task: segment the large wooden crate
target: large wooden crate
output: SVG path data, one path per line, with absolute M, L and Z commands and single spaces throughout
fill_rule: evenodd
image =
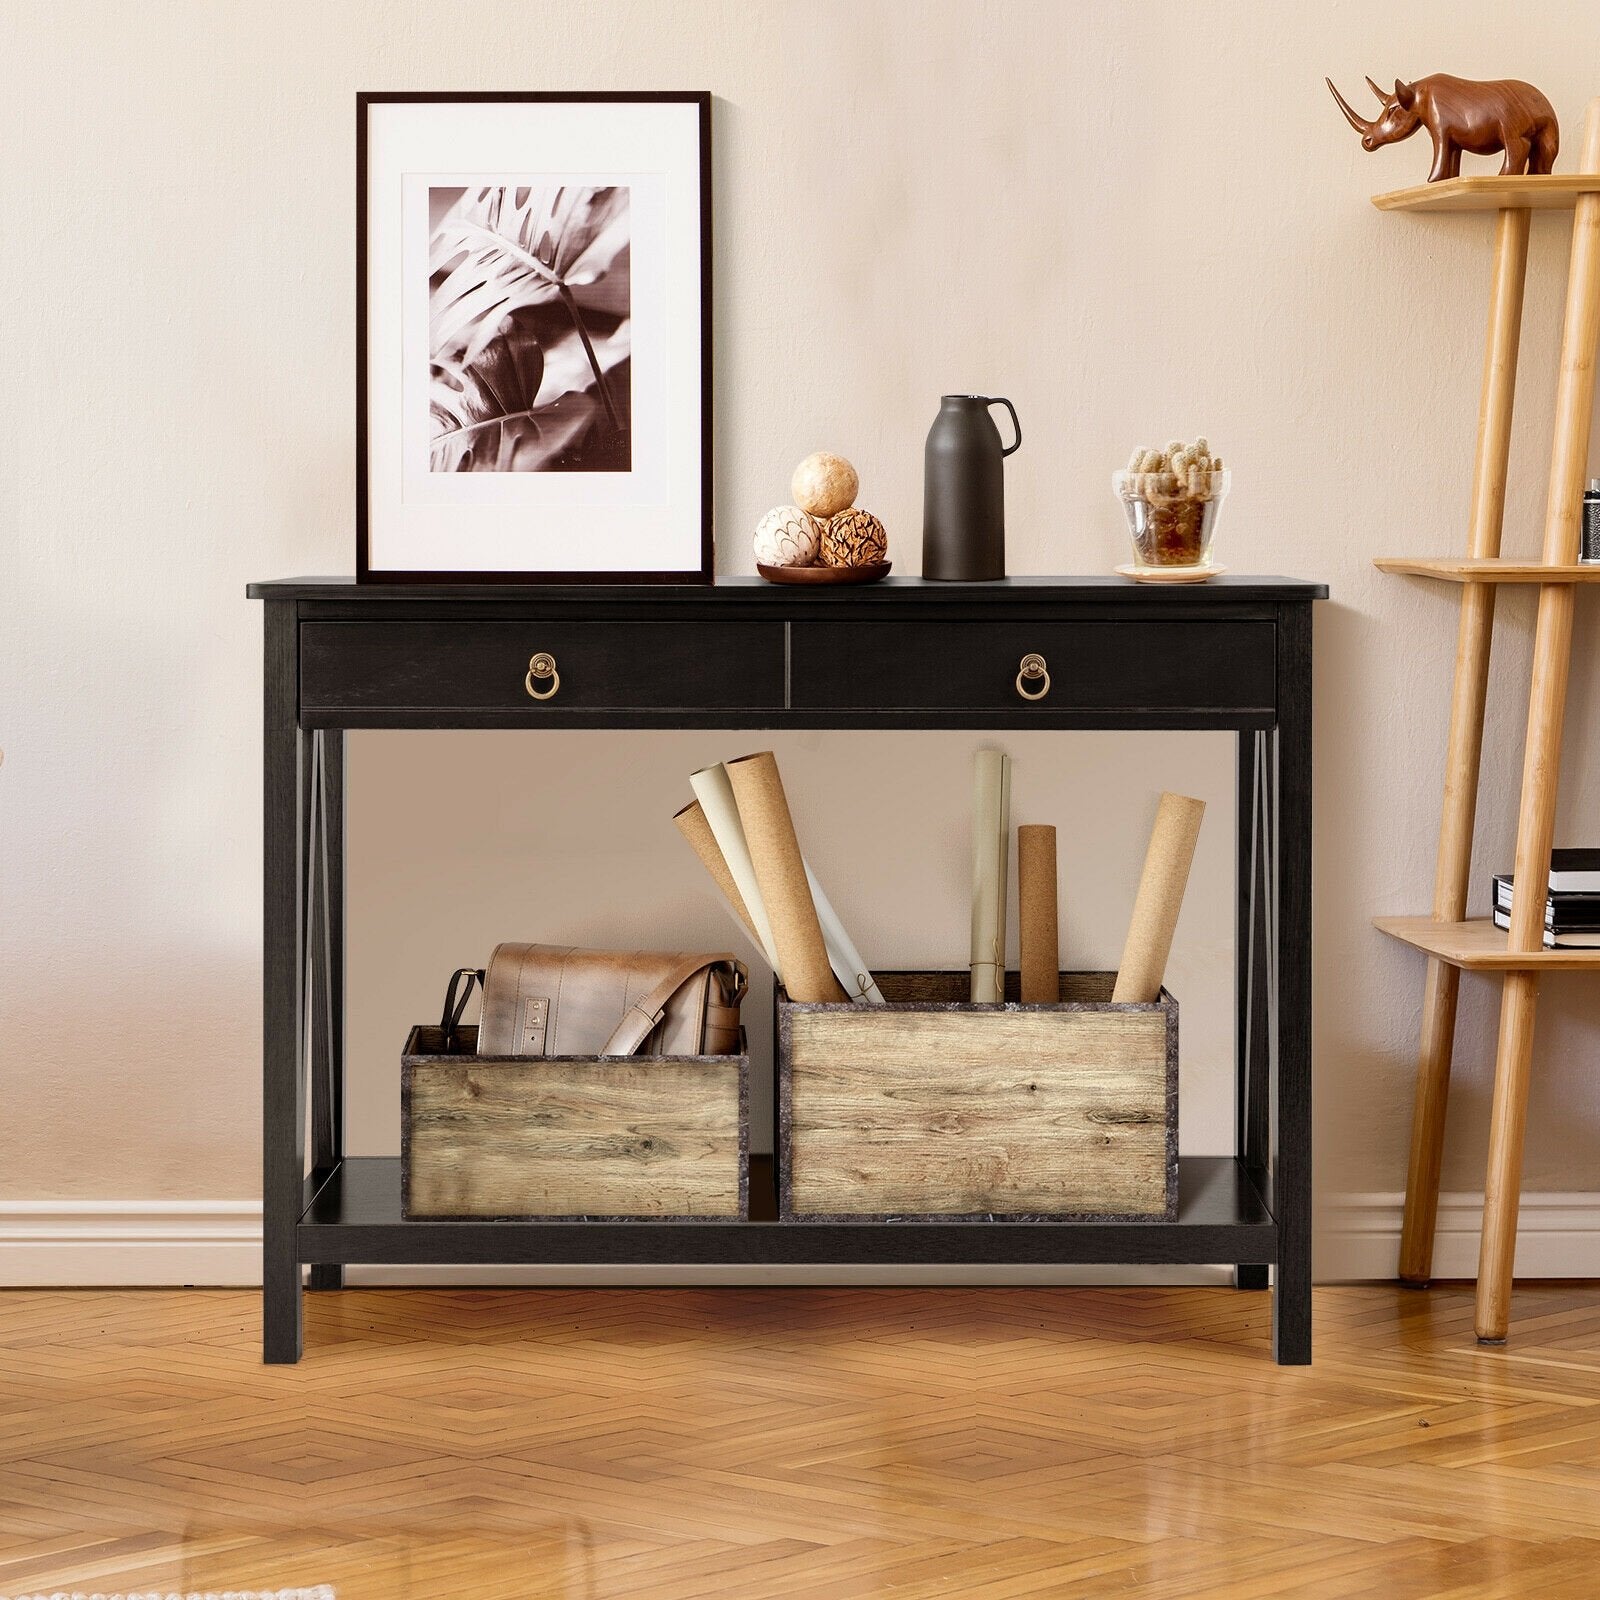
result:
M 748 1052 L 724 1056 L 547 1057 L 475 1057 L 476 1028 L 461 1028 L 456 1050 L 447 1052 L 441 1028 L 421 1026 L 412 1029 L 402 1057 L 402 1208 L 409 1219 L 671 1220 L 680 1221 L 744 1219 L 748 1214 Z
M 888 1005 L 798 1004 L 777 993 L 780 1216 L 785 1220 L 888 1221 L 936 1217 L 965 1220 L 1175 1220 L 1177 1200 L 1178 1003 L 1165 990 L 1154 1004 L 1112 1004 L 1113 973 L 1061 974 L 1060 1004 L 1018 1005 L 1013 973 L 1005 1006 L 969 1004 L 969 975 L 964 971 L 877 973 Z

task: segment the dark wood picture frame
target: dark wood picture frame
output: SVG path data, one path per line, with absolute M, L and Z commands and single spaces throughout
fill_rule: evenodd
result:
M 414 584 L 710 584 L 715 579 L 712 494 L 712 368 L 711 95 L 709 91 L 439 91 L 358 92 L 357 98 L 356 157 L 357 194 L 356 217 L 356 511 L 357 529 L 356 576 L 359 583 Z M 368 404 L 368 110 L 374 104 L 472 103 L 514 102 L 643 104 L 690 103 L 698 107 L 699 175 L 700 324 L 701 492 L 700 562 L 698 571 L 452 571 L 373 569 L 369 559 Z

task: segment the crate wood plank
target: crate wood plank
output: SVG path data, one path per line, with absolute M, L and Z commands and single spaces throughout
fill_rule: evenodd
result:
M 477 1059 L 443 1058 L 407 1060 L 405 1071 L 406 1215 L 417 1218 L 741 1218 L 747 1208 L 746 1061 L 745 1057 Z
M 1170 1211 L 1174 1167 L 1175 1011 L 1171 1001 L 1147 1007 L 974 1008 L 948 1003 L 949 975 L 881 975 L 894 1004 L 884 1008 L 785 1005 L 780 1032 L 787 1217 L 1001 1216 L 1161 1217 Z M 1068 978 L 1062 992 L 1099 996 L 1100 982 Z

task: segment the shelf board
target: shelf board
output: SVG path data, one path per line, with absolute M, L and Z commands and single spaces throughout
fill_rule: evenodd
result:
M 1374 559 L 1374 565 L 1384 572 L 1429 578 L 1456 583 L 1480 582 L 1526 584 L 1549 583 L 1600 583 L 1600 563 L 1576 564 L 1555 564 L 1499 558 L 1383 556 Z
M 671 1222 L 408 1221 L 401 1214 L 400 1160 L 393 1158 L 347 1158 L 323 1182 L 296 1230 L 300 1260 L 307 1263 L 679 1264 L 1096 1263 L 1264 1264 L 1277 1260 L 1277 1226 L 1247 1170 L 1233 1157 L 1181 1157 L 1178 1221 L 1102 1223 L 960 1222 L 837 1223 L 777 1222 L 760 1202 L 772 1185 L 770 1158 L 752 1157 L 752 1221 Z
M 1507 933 L 1485 918 L 1450 923 L 1415 917 L 1375 917 L 1374 925 L 1378 930 L 1454 966 L 1474 971 L 1547 970 L 1600 970 L 1600 949 L 1569 948 L 1543 949 L 1532 952 L 1517 952 L 1507 949 Z
M 1441 212 L 1490 212 L 1506 209 L 1573 209 L 1580 194 L 1600 192 L 1600 174 L 1554 174 L 1539 176 L 1507 176 L 1483 174 L 1425 183 L 1372 196 L 1373 205 L 1387 211 Z

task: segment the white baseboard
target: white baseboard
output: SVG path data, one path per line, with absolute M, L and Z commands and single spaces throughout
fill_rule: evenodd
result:
M 261 1206 L 259 1201 L 178 1201 L 53 1200 L 47 1201 L 0 1201 L 0 1287 L 195 1286 L 259 1285 L 261 1281 Z
M 0 1201 L 0 1287 L 255 1286 L 261 1279 L 261 1208 L 256 1201 Z M 1223 1282 L 1226 1275 L 1215 1268 L 1129 1267 L 540 1267 L 366 1266 L 347 1269 L 351 1284 L 511 1285 L 960 1284 L 1170 1284 Z M 1319 1210 L 1315 1271 L 1319 1282 L 1386 1280 L 1395 1274 L 1403 1199 L 1399 1194 L 1332 1195 Z M 1522 1197 L 1516 1272 L 1530 1278 L 1600 1278 L 1600 1193 L 1537 1193 Z M 1476 1275 L 1482 1200 L 1477 1194 L 1442 1194 L 1435 1255 L 1436 1277 L 1470 1279 Z
M 1315 1242 L 1316 1279 L 1320 1282 L 1348 1282 L 1392 1279 L 1396 1276 L 1404 1195 L 1396 1194 L 1335 1194 L 1319 1210 Z M 1524 1278 L 1600 1278 L 1600 1193 L 1524 1193 L 1520 1204 L 1515 1273 Z M 1476 1279 L 1484 1197 L 1480 1194 L 1461 1192 L 1440 1194 L 1433 1271 L 1436 1279 Z

